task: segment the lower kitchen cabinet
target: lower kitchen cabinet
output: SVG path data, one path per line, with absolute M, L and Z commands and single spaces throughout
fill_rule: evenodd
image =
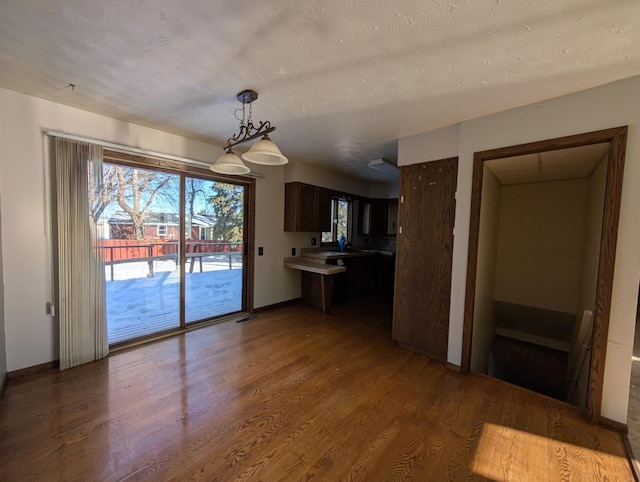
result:
M 390 256 L 388 255 L 380 255 L 377 261 L 377 291 L 386 296 L 393 297 L 395 278 L 395 255 Z
M 391 256 L 376 254 L 369 256 L 344 258 L 343 262 L 348 271 L 339 274 L 334 277 L 333 303 L 339 303 L 348 298 L 356 297 L 368 293 L 377 293 L 393 298 L 395 263 L 395 256 Z

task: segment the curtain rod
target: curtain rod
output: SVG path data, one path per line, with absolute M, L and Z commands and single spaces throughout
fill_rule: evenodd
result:
M 163 159 L 176 161 L 200 167 L 210 168 L 211 164 L 203 161 L 198 161 L 178 156 L 171 155 L 128 146 L 89 138 L 51 130 L 42 130 L 43 133 L 47 135 L 100 145 L 104 147 L 118 150 L 130 153 L 140 154 Z

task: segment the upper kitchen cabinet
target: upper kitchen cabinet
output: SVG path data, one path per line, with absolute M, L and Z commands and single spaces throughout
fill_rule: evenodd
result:
M 361 203 L 359 231 L 361 234 L 382 235 L 396 235 L 397 224 L 398 199 L 371 199 Z
M 388 203 L 388 212 L 387 235 L 396 235 L 397 233 L 398 204 L 398 199 L 396 198 L 394 199 L 390 199 Z
M 299 182 L 285 183 L 285 203 L 284 226 L 284 231 L 311 232 L 325 232 L 331 230 L 331 209 L 332 191 L 327 189 Z

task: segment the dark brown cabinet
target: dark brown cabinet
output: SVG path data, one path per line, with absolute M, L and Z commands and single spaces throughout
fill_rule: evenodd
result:
M 356 297 L 365 294 L 384 290 L 388 288 L 389 279 L 381 280 L 382 275 L 381 270 L 384 269 L 386 274 L 393 280 L 393 272 L 388 271 L 389 265 L 387 264 L 388 260 L 383 258 L 391 259 L 391 256 L 384 256 L 377 254 L 372 254 L 365 256 L 357 256 L 351 257 L 347 256 L 341 259 L 342 263 L 346 268 L 346 272 L 335 275 L 335 280 L 333 294 L 333 303 L 340 303 L 346 299 Z M 328 264 L 337 264 L 337 260 L 331 260 Z
M 377 289 L 383 296 L 387 296 L 393 298 L 394 293 L 395 275 L 395 254 L 393 255 L 380 255 L 377 261 Z
M 384 199 L 371 199 L 371 230 L 370 234 L 387 234 L 388 214 L 388 200 Z
M 325 232 L 331 230 L 331 206 L 332 194 L 330 190 L 308 184 L 297 182 L 285 183 L 285 203 L 284 226 L 284 231 L 311 232 Z
M 395 235 L 397 230 L 398 199 L 370 199 L 361 202 L 359 230 L 360 234 L 383 235 Z
M 316 211 L 317 217 L 316 221 L 317 231 L 322 232 L 330 232 L 332 227 L 332 191 L 320 187 L 316 187 L 317 204 Z
M 388 217 L 387 230 L 386 235 L 396 235 L 397 233 L 398 204 L 398 198 L 388 200 Z
M 457 180 L 457 158 L 401 167 L 401 197 L 398 226 L 395 294 L 394 305 L 393 338 L 402 346 L 427 355 L 438 360 L 447 361 L 449 325 L 449 310 L 452 270 L 453 232 L 455 209 L 455 195 Z
M 388 201 L 384 199 L 370 199 L 361 202 L 359 216 L 360 220 L 359 225 L 359 230 L 360 234 L 386 234 L 387 228 L 388 206 Z

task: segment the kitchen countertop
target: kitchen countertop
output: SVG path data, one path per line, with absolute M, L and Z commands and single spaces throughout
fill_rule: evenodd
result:
M 313 259 L 307 259 L 303 256 L 298 257 L 285 258 L 283 265 L 289 268 L 325 275 L 331 275 L 346 271 L 344 266 L 331 265 L 323 263 Z
M 353 257 L 359 257 L 376 255 L 380 254 L 390 256 L 394 255 L 395 253 L 391 251 L 386 251 L 370 249 L 358 249 L 354 250 L 347 250 L 343 252 L 333 250 L 311 251 L 303 251 L 300 257 L 306 257 L 324 260 L 339 259 Z

